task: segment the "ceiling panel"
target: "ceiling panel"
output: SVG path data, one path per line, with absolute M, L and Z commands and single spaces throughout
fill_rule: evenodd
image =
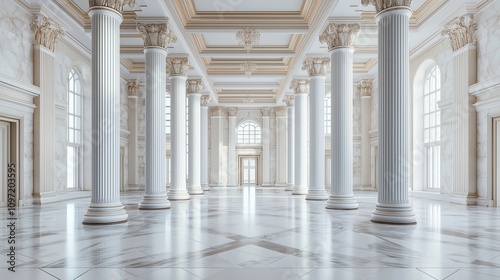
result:
M 195 9 L 199 12 L 251 12 L 255 11 L 280 12 L 299 12 L 303 4 L 304 0 L 232 0 L 223 1 L 219 0 L 194 0 Z M 188 1 L 194 1 L 192 0 L 185 0 Z
M 236 32 L 234 33 L 209 33 L 203 34 L 203 37 L 207 46 L 238 46 L 239 42 L 236 38 Z M 280 34 L 272 33 L 274 34 L 266 33 L 260 33 L 260 40 L 259 45 L 264 46 L 288 46 L 290 42 L 290 39 L 292 35 L 288 34 Z

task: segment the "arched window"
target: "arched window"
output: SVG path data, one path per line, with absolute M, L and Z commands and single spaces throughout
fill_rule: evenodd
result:
M 331 134 L 331 95 L 327 95 L 326 97 L 325 95 L 324 104 L 325 109 L 324 112 L 324 118 L 325 122 L 324 131 L 325 135 L 327 135 Z
M 426 184 L 428 189 L 436 189 L 440 188 L 440 131 L 441 117 L 440 110 L 437 103 L 440 101 L 441 91 L 441 82 L 440 71 L 436 64 L 432 64 L 427 70 L 425 76 L 423 94 L 424 92 L 423 107 L 424 118 L 423 122 L 425 155 L 425 162 Z
M 260 144 L 261 142 L 261 131 L 260 127 L 256 122 L 252 121 L 245 121 L 239 125 L 237 133 L 238 137 L 238 143 L 243 144 Z
M 67 129 L 68 133 L 67 150 L 67 188 L 76 189 L 80 187 L 80 150 L 82 146 L 82 89 L 80 76 L 75 69 L 71 69 L 68 79 L 68 90 L 67 95 L 68 99 L 68 125 Z

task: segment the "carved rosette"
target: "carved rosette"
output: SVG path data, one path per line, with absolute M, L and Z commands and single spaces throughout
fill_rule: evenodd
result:
M 397 7 L 399 6 L 410 7 L 412 1 L 410 0 L 362 0 L 362 6 L 366 6 L 371 4 L 375 6 L 377 12 L 380 12 L 389 8 Z
M 372 81 L 368 80 L 363 80 L 359 82 L 357 87 L 358 91 L 362 97 L 370 97 L 372 93 Z
M 276 116 L 286 116 L 287 111 L 287 107 L 281 106 L 279 107 L 275 107 Z
M 207 107 L 211 99 L 209 95 L 202 95 L 201 98 L 200 102 L 202 107 Z
M 270 107 L 265 107 L 261 109 L 262 117 L 270 117 L 271 109 Z
M 212 107 L 211 106 L 210 111 L 211 116 L 224 116 L 224 108 L 222 107 Z
M 127 80 L 128 94 L 129 97 L 138 97 L 139 95 L 139 91 L 140 81 L 136 79 L 132 80 Z
M 319 37 L 320 43 L 326 43 L 330 52 L 332 50 L 335 48 L 340 47 L 352 47 L 353 41 L 359 34 L 360 30 L 360 24 L 342 24 L 330 23 L 325 29 Z
M 295 94 L 307 94 L 309 91 L 309 81 L 304 79 L 296 79 L 292 80 L 290 87 L 291 90 L 294 90 Z
M 474 14 L 466 14 L 466 15 L 456 18 L 447 24 L 445 26 L 441 34 L 450 40 L 450 44 L 453 50 L 453 52 L 469 44 L 476 45 L 476 38 L 475 33 L 478 27 L 474 19 Z
M 228 116 L 231 117 L 235 117 L 237 115 L 238 109 L 235 107 L 232 107 L 228 108 Z
M 57 41 L 64 33 L 59 24 L 58 24 L 44 16 L 40 15 L 35 15 L 30 26 L 34 33 L 34 41 L 35 45 L 41 45 L 47 48 L 52 51 L 56 50 L 55 49 L 55 45 Z
M 330 65 L 330 59 L 328 58 L 309 58 L 304 61 L 302 69 L 308 72 L 310 76 L 322 76 L 326 74 L 327 67 Z
M 105 7 L 111 8 L 115 10 L 121 14 L 123 13 L 123 7 L 126 5 L 133 7 L 135 4 L 135 0 L 89 0 L 89 7 L 91 8 L 100 6 Z
M 187 75 L 187 72 L 194 69 L 194 68 L 190 63 L 188 58 L 178 58 L 172 57 L 174 58 L 167 58 L 167 72 L 172 76 L 183 76 Z
M 177 37 L 175 36 L 167 23 L 163 23 L 159 24 L 139 24 L 136 29 L 141 32 L 141 36 L 144 42 L 144 47 L 156 47 L 167 48 L 169 44 L 177 42 Z
M 294 95 L 286 95 L 284 99 L 283 100 L 286 104 L 289 107 L 293 107 L 294 105 Z
M 188 79 L 186 82 L 186 90 L 187 94 L 197 93 L 197 94 L 201 93 L 201 92 L 205 87 L 201 79 Z

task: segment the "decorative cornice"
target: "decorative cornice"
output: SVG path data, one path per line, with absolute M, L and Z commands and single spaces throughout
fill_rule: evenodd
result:
M 98 6 L 101 6 L 111 8 L 115 10 L 121 14 L 123 13 L 123 7 L 126 5 L 130 5 L 128 6 L 133 7 L 135 4 L 135 0 L 89 0 L 89 6 L 90 8 Z
M 330 51 L 337 47 L 352 47 L 353 42 L 354 38 L 358 36 L 360 29 L 360 24 L 342 24 L 330 23 L 321 34 L 319 37 L 319 41 L 322 43 L 326 43 L 328 47 L 329 51 Z
M 168 45 L 177 41 L 177 37 L 173 33 L 170 27 L 167 23 L 162 23 L 158 24 L 139 24 L 136 29 L 141 32 L 141 36 L 144 42 L 144 47 L 161 47 L 167 49 Z
M 361 80 L 358 84 L 357 88 L 358 90 L 358 91 L 362 97 L 370 97 L 372 93 L 372 81 L 370 80 Z
M 293 107 L 294 105 L 294 95 L 286 95 L 284 99 L 283 100 L 286 104 L 289 107 Z
M 187 58 L 179 58 L 174 57 L 172 58 L 167 58 L 167 70 L 170 74 L 172 76 L 183 76 L 187 75 L 187 72 L 194 69 L 194 68 L 190 63 L 189 59 Z
M 238 109 L 235 107 L 232 107 L 228 108 L 228 116 L 231 117 L 235 117 L 237 115 Z
M 57 41 L 64 33 L 59 24 L 58 24 L 44 16 L 40 15 L 35 15 L 30 26 L 34 33 L 34 41 L 35 45 L 41 45 L 47 48 L 52 51 L 54 51 Z
M 276 116 L 286 116 L 287 111 L 287 107 L 283 106 L 279 106 L 281 107 L 275 107 Z
M 224 116 L 224 112 L 223 107 L 211 107 L 210 110 L 211 116 Z
M 380 12 L 386 9 L 399 6 L 403 6 L 410 7 L 412 1 L 410 0 L 362 0 L 362 6 L 366 6 L 371 4 L 375 6 L 377 12 Z
M 210 101 L 211 100 L 210 95 L 202 95 L 201 98 L 201 106 L 203 107 L 207 107 Z
M 475 32 L 478 28 L 477 24 L 474 19 L 474 14 L 468 14 L 454 19 L 445 26 L 441 34 L 450 40 L 450 44 L 454 52 L 455 51 L 469 44 L 476 45 L 476 39 Z
M 308 72 L 310 76 L 312 76 L 325 75 L 326 73 L 327 68 L 330 64 L 330 59 L 328 58 L 309 58 L 304 61 L 302 69 Z
M 197 93 L 197 94 L 201 93 L 201 92 L 205 87 L 201 79 L 188 79 L 186 82 L 186 90 L 187 94 Z
M 127 80 L 128 94 L 130 96 L 138 97 L 139 95 L 139 90 L 140 82 L 138 79 L 134 79 L 132 80 Z
M 263 107 L 265 108 L 261 108 L 262 117 L 270 117 L 271 108 L 269 107 Z
M 306 93 L 310 92 L 309 91 L 309 81 L 304 79 L 295 79 L 293 80 L 292 81 L 290 87 L 291 90 L 294 90 L 295 94 Z

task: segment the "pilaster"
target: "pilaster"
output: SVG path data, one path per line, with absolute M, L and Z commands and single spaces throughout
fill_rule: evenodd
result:
M 272 186 L 270 179 L 270 147 L 269 130 L 270 118 L 271 108 L 267 107 L 261 108 L 262 118 L 262 143 L 263 147 L 262 172 L 263 170 L 262 177 L 262 186 L 267 187 Z
M 372 82 L 369 80 L 363 80 L 358 83 L 357 88 L 359 94 L 361 99 L 361 186 L 363 190 L 372 190 L 371 179 L 371 161 L 370 140 L 371 118 L 371 102 Z
M 283 100 L 287 106 L 287 142 L 286 146 L 287 156 L 287 185 L 284 191 L 293 191 L 295 179 L 295 173 L 294 169 L 295 167 L 294 163 L 295 155 L 295 121 L 294 110 L 295 112 L 294 103 L 294 95 L 287 95 Z
M 287 107 L 275 107 L 276 123 L 276 158 L 275 162 L 276 168 L 276 181 L 274 185 L 277 187 L 287 187 L 287 151 L 286 147 L 287 135 Z
M 224 111 L 223 107 L 210 107 L 211 123 L 211 151 L 211 158 L 210 187 L 225 187 L 226 185 L 224 173 L 223 158 L 223 140 L 224 132 L 223 134 Z
M 128 165 L 129 187 L 136 188 L 139 184 L 138 177 L 138 170 L 139 166 L 138 159 L 139 152 L 138 151 L 138 131 L 139 127 L 138 116 L 139 103 L 138 105 L 140 85 L 140 81 L 136 79 L 127 81 L 128 93 L 128 129 L 130 132 L 128 145 L 129 159 Z
M 201 110 L 201 91 L 205 88 L 201 79 L 188 79 L 186 85 L 186 90 L 188 95 L 189 117 L 188 119 L 189 123 L 189 131 L 188 136 L 189 150 L 188 169 L 189 173 L 188 180 L 188 190 L 191 195 L 197 195 L 204 194 L 201 185 L 200 171 L 201 165 L 200 166 L 201 158 L 201 140 L 200 142 L 201 134 L 200 132 L 201 128 L 200 122 L 201 120 L 200 116 Z
M 295 163 L 294 174 L 295 172 L 294 186 L 292 194 L 297 195 L 306 195 L 308 191 L 307 164 L 307 142 L 308 138 L 307 131 L 307 105 L 309 89 L 309 81 L 304 79 L 294 79 L 291 84 L 290 89 L 294 90 L 295 114 L 295 157 L 294 159 Z
M 208 123 L 209 116 L 208 115 L 208 105 L 210 101 L 210 95 L 202 95 L 200 103 L 201 107 L 200 109 L 201 113 L 200 118 L 200 133 L 201 131 L 200 142 L 201 148 L 200 155 L 200 161 L 201 165 L 200 176 L 201 186 L 204 192 L 210 190 L 209 184 L 208 173 Z
M 236 122 L 238 109 L 235 107 L 229 107 L 228 110 L 228 131 L 229 141 L 228 146 L 229 144 L 228 151 L 228 186 L 232 187 L 237 186 L 237 177 L 238 173 L 237 169 L 236 146 Z

